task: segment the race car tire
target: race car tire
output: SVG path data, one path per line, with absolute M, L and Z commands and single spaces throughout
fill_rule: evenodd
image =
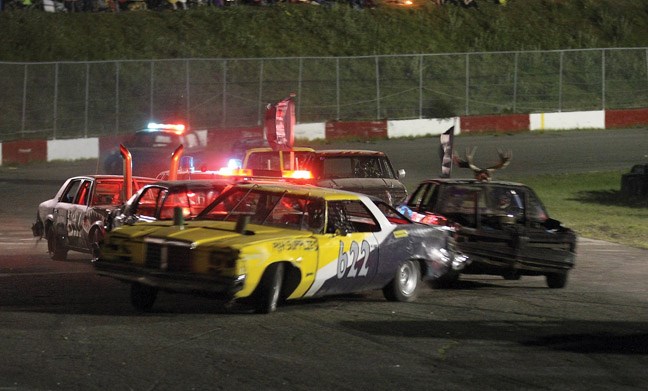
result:
M 152 308 L 155 301 L 157 297 L 158 289 L 153 287 L 148 286 L 138 283 L 131 283 L 131 303 L 133 307 L 140 311 L 148 311 Z
M 57 235 L 53 225 L 49 225 L 47 231 L 47 237 L 48 251 L 50 255 L 52 260 L 59 261 L 65 261 L 67 257 L 68 250 L 63 242 L 63 238 Z
M 255 313 L 266 314 L 271 313 L 276 310 L 280 297 L 281 289 L 283 284 L 284 272 L 284 265 L 281 263 L 273 263 L 265 271 L 259 284 L 254 293 L 253 302 Z
M 420 263 L 410 260 L 409 260 L 402 263 L 396 272 L 394 277 L 390 283 L 383 288 L 383 293 L 386 299 L 390 301 L 409 302 L 414 301 L 418 296 L 421 278 Z
M 558 289 L 563 288 L 566 286 L 568 278 L 568 272 L 562 273 L 551 273 L 546 275 L 546 282 L 548 287 L 552 289 Z
M 92 255 L 93 259 L 97 259 L 99 255 L 99 245 L 103 238 L 103 232 L 99 228 L 95 228 L 90 231 L 88 238 L 88 243 L 90 252 Z

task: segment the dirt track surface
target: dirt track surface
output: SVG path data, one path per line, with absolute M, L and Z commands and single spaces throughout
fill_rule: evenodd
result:
M 265 316 L 229 311 L 216 301 L 184 295 L 161 294 L 152 314 L 138 314 L 129 304 L 128 285 L 96 276 L 86 255 L 71 253 L 68 262 L 50 261 L 44 241 L 36 242 L 29 231 L 38 203 L 52 196 L 66 177 L 94 172 L 96 161 L 79 164 L 62 163 L 14 168 L 0 167 L 0 217 L 0 337 L 0 389 L 19 390 L 74 389 L 123 389 L 322 390 L 467 389 L 494 390 L 644 390 L 648 377 L 648 251 L 580 238 L 577 263 L 566 289 L 550 290 L 541 277 L 524 277 L 518 281 L 507 281 L 497 277 L 464 277 L 457 289 L 443 290 L 422 289 L 420 300 L 408 304 L 386 302 L 380 292 L 291 303 L 279 308 L 277 313 Z M 585 170 L 593 164 L 600 169 L 623 169 L 640 162 L 648 151 L 644 135 L 638 129 L 631 140 L 627 133 L 594 132 L 601 137 L 596 145 L 572 135 L 526 135 L 477 138 L 460 137 L 457 145 L 479 145 L 475 159 L 495 159 L 495 147 L 513 145 L 514 159 L 506 175 L 524 174 L 523 161 L 531 161 L 535 171 Z M 354 145 L 388 152 L 398 168 L 407 168 L 409 181 L 438 173 L 437 138 L 422 141 L 400 140 L 383 143 Z

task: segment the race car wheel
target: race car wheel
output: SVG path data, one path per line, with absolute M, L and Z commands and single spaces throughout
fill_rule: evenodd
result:
M 140 311 L 148 311 L 152 308 L 155 301 L 157 297 L 158 289 L 138 283 L 132 283 L 131 288 L 131 302 L 134 308 Z
M 281 263 L 273 263 L 265 271 L 260 282 L 255 291 L 253 300 L 255 312 L 265 314 L 273 312 L 276 310 L 278 304 L 283 283 L 284 271 L 284 265 Z
M 63 242 L 63 238 L 56 234 L 55 229 L 53 225 L 49 225 L 47 231 L 47 235 L 48 251 L 52 259 L 58 261 L 65 261 L 67 256 L 68 249 Z
M 558 289 L 566 287 L 568 276 L 568 272 L 563 273 L 552 273 L 546 275 L 546 282 L 548 287 L 552 289 Z
M 393 280 L 383 288 L 383 293 L 386 299 L 392 301 L 409 302 L 414 301 L 417 297 L 421 279 L 420 265 L 417 262 L 409 260 L 402 263 L 397 270 Z
M 103 238 L 103 234 L 99 228 L 95 228 L 89 233 L 88 240 L 89 249 L 92 255 L 93 259 L 97 259 L 99 255 L 99 245 Z

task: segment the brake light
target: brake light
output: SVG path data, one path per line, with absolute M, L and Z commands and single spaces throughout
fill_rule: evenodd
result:
M 425 224 L 432 225 L 445 225 L 447 224 L 447 220 L 446 218 L 442 216 L 429 213 L 424 214 L 426 215 L 419 221 Z
M 229 167 L 221 167 L 217 172 L 218 175 L 229 176 L 252 176 L 252 170 L 248 169 L 241 169 Z
M 158 130 L 160 129 L 171 130 L 175 133 L 179 135 L 183 134 L 185 130 L 185 125 L 183 124 L 165 124 L 153 123 L 149 123 L 147 127 L 150 130 Z
M 297 179 L 312 179 L 313 177 L 310 171 L 306 170 L 296 170 L 292 171 L 283 171 L 282 173 L 282 177 L 284 178 Z

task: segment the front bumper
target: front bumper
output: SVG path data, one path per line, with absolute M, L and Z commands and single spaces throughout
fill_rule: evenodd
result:
M 170 272 L 136 266 L 129 264 L 121 264 L 99 260 L 92 262 L 98 275 L 110 277 L 127 282 L 136 282 L 145 285 L 169 291 L 188 293 L 197 293 L 217 296 L 226 299 L 230 299 L 234 298 L 235 294 L 243 288 L 245 281 L 245 276 L 231 277 L 200 275 L 189 273 Z

